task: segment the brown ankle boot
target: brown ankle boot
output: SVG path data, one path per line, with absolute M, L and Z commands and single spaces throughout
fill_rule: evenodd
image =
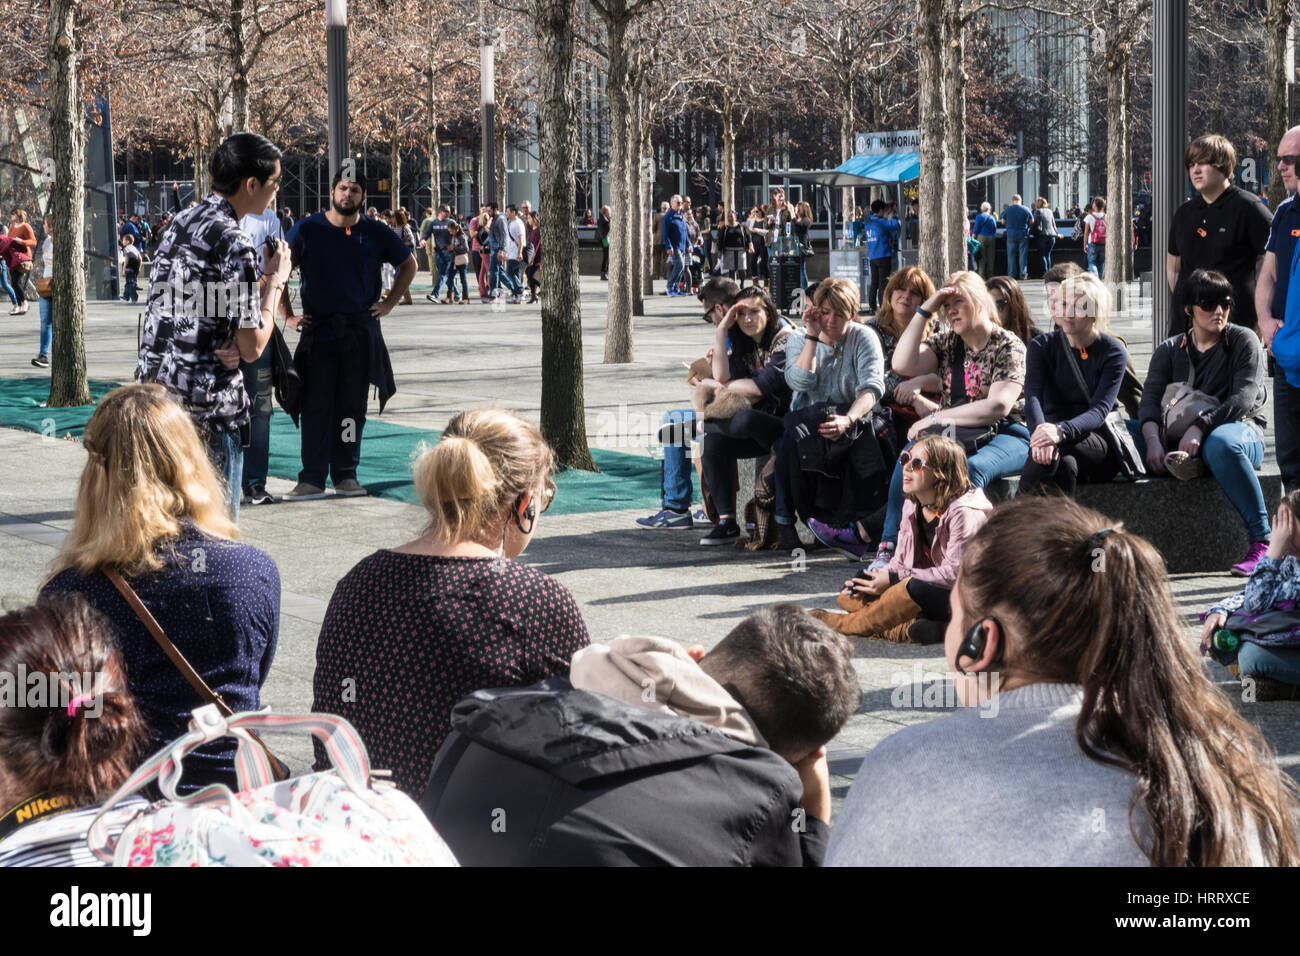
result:
M 851 636 L 885 637 L 885 632 L 899 625 L 908 625 L 919 616 L 921 609 L 908 595 L 905 581 L 890 587 L 876 600 L 862 609 L 845 615 L 838 615 L 835 621 L 825 621 L 838 632 Z

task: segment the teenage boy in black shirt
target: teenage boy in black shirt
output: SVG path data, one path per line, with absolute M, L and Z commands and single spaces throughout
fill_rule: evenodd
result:
M 1233 288 L 1234 306 L 1230 321 L 1252 329 L 1256 327 L 1254 291 L 1257 263 L 1266 250 L 1272 214 L 1252 193 L 1230 184 L 1236 165 L 1235 148 L 1222 135 L 1212 134 L 1194 139 L 1185 152 L 1184 164 L 1197 195 L 1177 209 L 1170 227 L 1166 272 L 1167 284 L 1174 297 L 1169 337 L 1189 330 L 1183 292 L 1184 281 L 1197 269 L 1217 270 L 1227 276 Z
M 324 498 L 326 475 L 332 478 L 336 496 L 353 497 L 368 494 L 356 479 L 369 384 L 379 389 L 380 412 L 395 390 L 389 358 L 380 330 L 381 320 L 406 293 L 417 271 L 416 261 L 394 230 L 381 221 L 360 216 L 366 188 L 354 172 L 345 178 L 342 170 L 333 177 L 330 209 L 297 222 L 287 238 L 295 265 L 300 267 L 303 315 L 291 323 L 303 333 L 293 359 L 303 379 L 301 426 L 303 467 L 296 487 L 283 498 L 288 501 Z M 387 262 L 398 269 L 390 295 L 381 298 L 381 268 Z

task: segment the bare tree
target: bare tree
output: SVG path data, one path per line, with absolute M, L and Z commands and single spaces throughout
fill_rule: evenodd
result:
M 1288 127 L 1288 89 L 1294 76 L 1287 76 L 1287 47 L 1292 20 L 1289 0 L 1267 0 L 1267 11 L 1264 23 L 1266 38 L 1266 77 L 1267 93 L 1266 118 L 1269 170 L 1275 169 L 1277 162 L 1277 146 Z M 1286 196 L 1281 176 L 1271 176 L 1269 186 L 1269 203 L 1274 210 Z
M 583 361 L 577 234 L 572 213 L 576 197 L 575 170 L 577 150 L 577 133 L 574 74 L 574 26 L 576 0 L 533 0 L 538 58 L 539 211 L 545 243 L 544 268 L 546 275 L 542 296 L 542 362 L 541 429 L 560 462 L 569 467 L 596 470 L 588 445 L 585 428 Z
M 50 127 L 55 174 L 52 195 L 54 267 L 52 313 L 54 317 L 49 405 L 54 406 L 88 405 L 91 400 L 88 386 L 84 342 L 85 300 L 84 247 L 84 109 L 78 71 L 79 37 L 78 0 L 50 0 L 48 43 Z

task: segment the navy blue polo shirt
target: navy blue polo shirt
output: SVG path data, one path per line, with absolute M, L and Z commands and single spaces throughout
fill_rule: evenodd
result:
M 361 217 L 356 224 L 346 229 L 332 225 L 324 213 L 317 213 L 298 222 L 290 232 L 287 241 L 292 250 L 294 263 L 301 269 L 302 312 L 313 317 L 314 323 L 327 316 L 362 316 L 382 297 L 381 267 L 385 262 L 399 267 L 411 254 L 396 232 L 384 223 Z
M 1008 206 L 1003 215 L 1006 226 L 1006 236 L 1014 238 L 1023 238 L 1028 236 L 1029 226 L 1032 219 L 1032 213 L 1026 206 L 1019 204 Z
M 1274 253 L 1276 260 L 1276 279 L 1270 307 L 1270 312 L 1274 319 L 1280 320 L 1285 316 L 1288 287 L 1291 275 L 1291 266 L 1297 241 L 1300 237 L 1300 206 L 1294 194 L 1282 202 L 1275 210 L 1265 251 Z

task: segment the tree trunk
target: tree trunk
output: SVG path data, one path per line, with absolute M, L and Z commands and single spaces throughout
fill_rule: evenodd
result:
M 637 149 L 641 173 L 639 177 L 638 195 L 639 201 L 639 219 L 642 238 L 640 245 L 641 266 L 640 271 L 643 296 L 652 296 L 654 292 L 653 283 L 653 239 L 651 225 L 653 221 L 654 177 L 655 164 L 652 149 L 651 131 L 648 118 L 640 124 L 640 142 Z
M 840 113 L 840 150 L 842 162 L 849 160 L 854 154 L 854 145 L 853 140 L 856 118 L 853 97 L 853 84 L 851 80 L 844 85 Z M 841 208 L 843 236 L 847 239 L 850 234 L 850 224 L 854 210 L 854 190 L 850 187 L 841 190 L 842 199 Z M 834 248 L 834 235 L 831 235 L 830 249 Z
M 246 71 L 246 49 L 244 23 L 244 10 L 245 0 L 231 0 L 230 32 L 231 36 L 230 64 L 231 78 L 231 108 L 232 132 L 246 131 L 249 126 L 249 86 Z
M 426 71 L 426 149 L 428 161 L 430 189 L 431 196 L 430 203 L 435 215 L 440 205 L 440 152 L 437 139 L 438 123 L 438 115 L 436 93 L 436 45 L 434 40 L 435 30 L 436 4 L 431 0 L 427 0 L 427 12 L 428 26 L 426 39 L 428 43 L 428 61 Z
M 88 405 L 92 398 L 88 389 L 84 335 L 85 309 L 84 236 L 84 114 L 78 73 L 77 0 L 51 0 L 48 36 L 48 90 L 50 132 L 55 175 L 51 196 L 54 259 L 52 312 L 53 320 L 50 407 Z
M 630 113 L 629 156 L 628 168 L 629 221 L 630 254 L 632 310 L 633 316 L 645 316 L 643 276 L 644 214 L 641 198 L 641 154 L 642 129 L 646 121 L 645 114 L 646 108 L 644 94 L 634 86 L 635 91 Z
M 1272 174 L 1276 169 L 1278 144 L 1288 128 L 1288 97 L 1289 77 L 1286 70 L 1287 42 L 1291 21 L 1290 0 L 1268 0 L 1265 22 L 1266 40 L 1266 67 L 1265 72 L 1267 88 L 1266 123 L 1270 179 L 1268 196 L 1270 207 L 1274 209 L 1287 197 L 1281 176 Z
M 736 135 L 734 109 L 734 94 L 724 88 L 722 96 L 721 121 L 722 143 L 722 201 L 726 212 L 735 211 L 735 182 L 736 178 L 735 159 L 735 147 Z
M 502 209 L 514 198 L 509 196 L 506 167 L 506 144 L 504 130 L 498 122 L 495 138 L 495 150 L 496 176 L 498 203 Z
M 575 0 L 534 0 L 534 16 L 539 67 L 537 92 L 539 164 L 539 212 L 544 243 L 542 298 L 542 350 L 541 431 L 562 465 L 596 471 L 588 446 L 585 425 L 582 335 L 577 234 L 574 224 L 577 123 L 573 73 Z
M 1126 268 L 1131 261 L 1132 237 L 1130 163 L 1127 148 L 1130 139 L 1128 107 L 1129 55 L 1123 42 L 1109 39 L 1119 35 L 1117 31 L 1108 33 L 1106 54 L 1107 108 L 1107 234 L 1105 244 L 1106 266 L 1106 285 L 1111 293 L 1113 305 L 1118 311 L 1125 308 L 1127 283 L 1131 276 Z
M 946 131 L 943 72 L 943 0 L 919 0 L 916 33 L 919 80 L 920 165 L 919 188 L 919 266 L 938 283 L 949 274 L 948 247 L 945 238 L 946 182 L 950 177 L 946 168 Z
M 205 177 L 207 164 L 201 123 L 196 115 L 193 120 L 193 182 L 195 198 L 201 200 L 206 194 L 206 184 Z
M 966 259 L 964 230 L 961 225 L 967 214 L 966 197 L 966 106 L 964 61 L 965 47 L 965 25 L 961 16 L 961 0 L 948 0 L 945 4 L 945 19 L 943 51 L 943 65 L 946 139 L 944 172 L 945 186 L 945 200 L 944 237 L 947 250 L 946 259 L 951 270 L 965 269 Z
M 125 212 L 128 217 L 135 211 L 135 201 L 134 148 L 132 143 L 128 141 L 124 154 L 124 192 Z
M 610 267 L 608 287 L 606 335 L 604 357 L 605 363 L 627 363 L 633 361 L 631 230 L 630 208 L 634 197 L 629 194 L 631 153 L 628 83 L 628 44 L 625 0 L 612 0 L 606 22 L 609 57 L 607 80 L 610 122 L 610 178 L 611 194 Z
M 401 161 L 400 138 L 399 133 L 395 132 L 390 143 L 390 208 L 395 211 L 401 207 Z

